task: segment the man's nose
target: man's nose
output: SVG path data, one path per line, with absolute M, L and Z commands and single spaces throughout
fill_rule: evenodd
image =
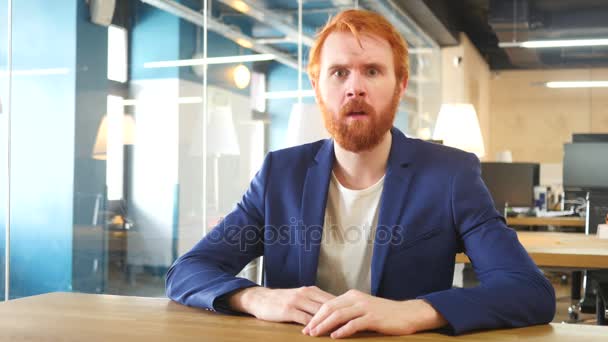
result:
M 364 81 L 364 79 L 356 72 L 351 74 L 351 76 L 347 85 L 347 97 L 349 98 L 366 97 L 366 91 Z

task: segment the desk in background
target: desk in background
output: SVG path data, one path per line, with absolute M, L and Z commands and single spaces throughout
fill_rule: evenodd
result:
M 599 268 L 608 269 L 608 239 L 600 239 L 593 235 L 586 235 L 582 233 L 537 232 L 517 232 L 519 240 L 523 246 L 538 266 L 547 267 L 579 268 L 590 269 Z M 463 254 L 458 254 L 456 258 L 456 263 L 468 263 L 469 259 Z
M 507 217 L 507 226 L 549 226 L 570 227 L 585 228 L 585 220 L 580 217 Z
M 198 309 L 183 306 L 162 298 L 124 297 L 120 296 L 67 293 L 52 293 L 9 301 L 0 304 L 0 341 L 21 341 L 25 340 L 46 341 L 189 341 L 259 341 L 274 342 L 320 341 L 319 339 L 301 334 L 302 325 L 264 322 L 251 317 L 226 316 Z M 608 334 L 608 327 L 579 325 L 551 324 L 517 329 L 497 330 L 467 334 L 457 337 L 446 336 L 434 333 L 422 333 L 410 336 L 396 337 L 383 336 L 371 333 L 364 333 L 356 336 L 367 336 L 366 341 L 444 341 L 481 341 L 485 340 L 500 341 L 532 340 L 542 342 L 605 341 Z M 327 336 L 322 340 L 330 340 Z

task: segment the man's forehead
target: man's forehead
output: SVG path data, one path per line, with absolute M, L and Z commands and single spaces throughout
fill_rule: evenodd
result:
M 346 64 L 354 58 L 359 62 L 382 64 L 392 64 L 392 52 L 391 47 L 387 40 L 376 35 L 364 33 L 359 35 L 359 40 L 350 32 L 332 32 L 325 40 L 321 53 L 321 64 Z

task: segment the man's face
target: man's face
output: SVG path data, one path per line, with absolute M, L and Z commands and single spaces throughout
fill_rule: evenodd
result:
M 333 32 L 326 39 L 321 50 L 319 77 L 317 82 L 312 81 L 327 130 L 339 145 L 348 151 L 357 152 L 368 150 L 377 145 L 392 126 L 399 101 L 405 89 L 407 80 L 396 81 L 393 57 L 390 45 L 387 41 L 372 35 L 360 35 L 361 47 L 353 34 L 349 32 Z

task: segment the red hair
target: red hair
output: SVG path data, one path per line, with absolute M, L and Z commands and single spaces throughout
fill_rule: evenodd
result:
M 352 32 L 361 46 L 360 35 L 363 34 L 372 35 L 386 40 L 390 45 L 392 50 L 395 70 L 395 75 L 398 82 L 408 78 L 408 69 L 409 65 L 407 44 L 403 38 L 392 24 L 382 16 L 374 12 L 363 10 L 353 10 L 342 11 L 336 16 L 330 19 L 326 25 L 317 33 L 315 42 L 311 48 L 309 55 L 309 61 L 307 69 L 310 79 L 318 81 L 320 69 L 320 59 L 321 51 L 325 41 L 330 34 L 334 32 Z

